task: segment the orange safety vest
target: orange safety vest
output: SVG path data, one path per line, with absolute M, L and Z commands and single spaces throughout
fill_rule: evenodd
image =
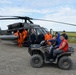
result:
M 52 36 L 51 34 L 45 34 L 45 40 L 49 40 L 53 37 Z
M 47 41 L 51 39 L 52 39 L 52 35 L 50 34 L 45 34 L 45 40 Z M 52 43 L 48 42 L 48 46 L 49 45 Z

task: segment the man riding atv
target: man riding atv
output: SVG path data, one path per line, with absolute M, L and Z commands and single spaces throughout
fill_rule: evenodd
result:
M 52 47 L 52 49 L 51 46 L 47 45 L 47 41 L 43 41 L 39 44 L 31 44 L 29 47 L 28 51 L 31 56 L 31 60 L 30 63 L 32 67 L 38 68 L 42 66 L 44 62 L 45 63 L 55 63 L 60 67 L 58 68 L 65 69 L 66 70 L 71 69 L 72 65 L 72 60 L 67 56 L 71 56 L 71 55 L 74 51 L 74 49 L 73 48 L 68 46 L 68 44 L 67 40 L 65 40 L 63 35 L 60 36 L 61 42 L 59 48 L 53 48 L 56 47 L 52 44 L 51 43 Z M 52 40 L 51 38 L 52 42 L 55 41 L 55 37 L 54 36 Z M 53 53 L 51 54 L 51 49 L 53 51 Z M 48 58 L 48 55 L 50 58 L 49 60 L 47 60 Z M 49 55 L 53 55 L 51 56 L 53 57 L 50 57 Z M 51 60 L 52 58 L 52 61 L 50 61 Z
M 51 49 L 51 52 L 50 52 L 51 54 L 50 55 L 52 55 L 53 52 L 53 59 L 52 59 L 52 56 L 51 56 L 51 60 L 50 61 L 55 61 L 56 57 L 57 57 L 57 55 L 58 55 L 65 52 L 67 52 L 67 50 L 68 50 L 69 46 L 68 46 L 68 41 L 67 40 L 65 40 L 65 37 L 63 35 L 60 36 L 60 39 L 61 39 L 61 43 L 60 43 L 60 46 L 58 48 L 55 48 L 55 46 L 53 46 L 53 48 Z M 50 40 L 51 43 L 52 41 L 56 42 L 56 40 L 54 39 L 53 40 Z M 54 37 L 53 38 L 54 38 Z M 54 45 L 54 44 L 53 45 Z M 55 45 L 56 45 L 56 44 Z

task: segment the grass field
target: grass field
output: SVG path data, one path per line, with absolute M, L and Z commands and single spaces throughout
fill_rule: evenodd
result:
M 76 32 L 66 32 L 69 37 L 69 42 L 72 43 L 76 43 Z
M 76 32 L 66 32 L 68 36 L 72 36 L 76 37 Z M 61 33 L 62 33 L 62 32 L 61 31 Z
M 69 43 L 76 43 L 76 32 L 66 32 L 69 38 Z M 60 32 L 61 34 L 63 33 L 61 32 Z

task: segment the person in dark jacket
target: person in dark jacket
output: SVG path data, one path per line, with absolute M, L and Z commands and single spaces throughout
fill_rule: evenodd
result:
M 36 40 L 36 36 L 34 31 L 32 31 L 32 33 L 30 37 L 30 40 L 31 44 L 35 44 Z
M 43 36 L 42 31 L 38 36 L 38 43 L 39 43 L 44 40 L 44 34 Z
M 62 35 L 66 38 L 64 39 L 68 40 L 68 35 L 67 35 L 65 30 L 63 30 L 63 34 Z
M 60 45 L 61 41 L 60 37 L 60 33 L 58 32 L 55 33 L 57 43 L 56 47 L 57 49 Z

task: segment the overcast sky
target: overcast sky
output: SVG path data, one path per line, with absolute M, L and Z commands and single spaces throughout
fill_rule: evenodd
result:
M 35 18 L 39 18 L 43 19 L 54 20 L 64 22 L 75 24 L 76 24 L 76 0 L 0 0 L 0 15 L 4 16 L 6 15 L 10 16 L 8 15 L 13 16 L 27 16 Z M 53 23 L 49 22 L 51 23 L 48 22 L 34 21 L 35 24 L 38 24 L 42 26 L 47 28 L 48 29 L 52 29 L 56 31 L 66 30 L 67 31 L 76 31 L 76 26 L 70 26 L 62 24 Z M 0 21 L 0 27 L 3 29 L 7 29 L 7 25 L 15 22 L 19 22 L 21 20 L 14 20 L 12 21 Z

